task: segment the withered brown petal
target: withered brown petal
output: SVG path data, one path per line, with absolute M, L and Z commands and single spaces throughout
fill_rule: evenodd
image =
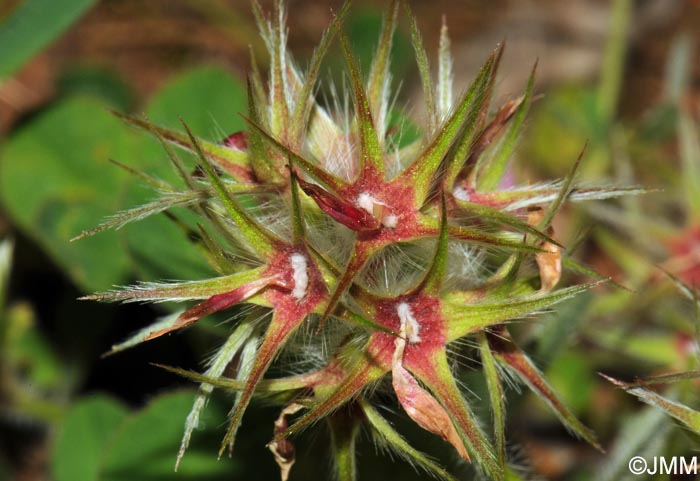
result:
M 291 403 L 283 409 L 274 424 L 274 434 L 275 438 L 267 446 L 273 454 L 274 458 L 280 469 L 281 481 L 287 481 L 291 469 L 295 462 L 295 445 L 287 438 L 281 438 L 277 439 L 277 435 L 285 431 L 288 426 L 286 416 L 294 414 L 303 408 L 302 404 L 295 403 Z

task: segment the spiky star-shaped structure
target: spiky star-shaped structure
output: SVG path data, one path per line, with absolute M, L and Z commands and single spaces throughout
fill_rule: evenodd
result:
M 285 13 L 281 1 L 270 19 L 256 5 L 255 14 L 271 59 L 267 86 L 255 67 L 249 77 L 248 131 L 234 134 L 218 144 L 195 138 L 184 125 L 184 133 L 152 125 L 147 120 L 124 116 L 127 121 L 157 136 L 184 182 L 185 190 L 140 176 L 165 193 L 156 201 L 115 216 L 87 235 L 176 207 L 187 207 L 203 217 L 197 236 L 219 278 L 165 284 L 145 284 L 87 297 L 107 301 L 200 301 L 193 307 L 162 319 L 114 348 L 119 350 L 190 325 L 211 314 L 241 305 L 236 327 L 203 375 L 173 369 L 203 383 L 186 425 L 181 457 L 214 385 L 238 392 L 221 452 L 232 447 L 244 412 L 255 393 L 285 392 L 290 403 L 278 420 L 271 446 L 286 478 L 294 456 L 288 436 L 321 419 L 329 420 L 340 479 L 354 478 L 354 447 L 358 424 L 367 423 L 380 442 L 441 478 L 451 478 L 447 472 L 411 446 L 375 411 L 369 388 L 388 376 L 399 404 L 418 425 L 450 442 L 462 459 L 475 462 L 491 479 L 503 480 L 508 469 L 505 448 L 503 388 L 498 364 L 514 372 L 552 407 L 569 429 L 597 447 L 594 436 L 572 415 L 508 334 L 505 323 L 551 306 L 590 287 L 583 285 L 555 290 L 564 265 L 590 275 L 594 273 L 565 256 L 550 227 L 552 219 L 564 200 L 602 199 L 632 192 L 636 189 L 578 188 L 573 183 L 575 168 L 563 182 L 513 188 L 500 186 L 533 94 L 534 70 L 523 96 L 506 103 L 491 116 L 488 111 L 503 47 L 490 54 L 473 82 L 455 103 L 452 98 L 451 60 L 446 26 L 441 31 L 437 86 L 433 87 L 428 60 L 414 18 L 408 14 L 426 99 L 428 126 L 424 138 L 403 146 L 391 125 L 389 55 L 400 8 L 395 0 L 385 21 L 369 75 L 365 82 L 342 29 L 343 9 L 322 39 L 305 74 L 300 73 L 286 49 Z M 450 359 L 450 346 L 469 337 L 476 340 L 489 390 L 494 422 L 493 436 L 486 435 L 462 395 Z M 321 63 L 335 35 L 339 37 L 348 68 L 353 108 L 325 109 L 313 99 Z M 334 347 L 308 359 L 317 368 L 285 378 L 265 379 L 270 364 L 299 336 L 308 344 Z M 172 144 L 195 154 L 195 174 L 171 148 Z M 221 377 L 232 360 L 239 359 L 238 380 Z M 540 275 L 525 275 L 521 267 L 533 258 Z M 502 253 L 488 264 L 480 261 L 487 250 Z M 286 418 L 303 409 L 304 413 L 289 425 Z M 404 277 L 415 281 L 408 288 Z

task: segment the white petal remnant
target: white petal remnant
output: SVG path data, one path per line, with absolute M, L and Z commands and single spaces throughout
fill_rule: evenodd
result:
M 293 271 L 293 276 L 294 286 L 292 292 L 292 296 L 298 300 L 300 300 L 305 297 L 308 286 L 308 268 L 306 256 L 298 253 L 290 255 L 290 261 Z
M 409 304 L 405 302 L 400 302 L 397 307 L 397 313 L 401 323 L 400 332 L 408 339 L 409 343 L 417 343 L 421 341 L 420 335 L 419 334 L 420 328 L 418 323 Z

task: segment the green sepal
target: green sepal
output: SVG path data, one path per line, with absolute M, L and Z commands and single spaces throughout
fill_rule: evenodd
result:
M 477 335 L 483 371 L 486 380 L 493 419 L 494 435 L 497 455 L 502 468 L 506 469 L 505 438 L 505 395 L 502 382 L 498 372 L 495 359 L 488 342 L 488 339 L 485 332 L 479 332 Z
M 411 41 L 413 46 L 422 84 L 423 91 L 428 119 L 429 131 L 432 132 L 438 127 L 436 102 L 435 101 L 433 84 L 430 71 L 428 57 L 420 31 L 417 24 L 417 21 L 409 5 L 407 0 L 404 0 L 403 4 L 409 20 Z
M 476 186 L 479 191 L 491 191 L 496 189 L 506 171 L 507 166 L 516 143 L 527 112 L 529 108 L 531 101 L 537 64 L 535 64 L 530 75 L 523 99 L 513 117 L 510 125 L 500 145 L 490 160 L 477 166 L 477 181 Z
M 460 298 L 447 295 L 443 300 L 443 309 L 445 318 L 449 320 L 447 337 L 451 341 L 461 338 L 469 334 L 512 319 L 519 318 L 549 307 L 587 290 L 597 284 L 582 284 L 542 294 L 537 294 L 523 298 L 514 299 L 512 294 L 506 293 L 495 296 L 489 295 L 477 301 L 465 305 L 460 302 L 454 302 Z
M 403 184 L 407 183 L 414 186 L 416 206 L 422 206 L 428 195 L 433 180 L 437 175 L 441 165 L 450 148 L 460 136 L 465 123 L 469 123 L 468 127 L 473 130 L 474 122 L 481 105 L 480 101 L 483 97 L 483 92 L 488 82 L 489 74 L 492 70 L 495 53 L 489 56 L 477 77 L 466 92 L 450 117 L 440 127 L 435 133 L 431 142 L 409 167 L 403 171 L 396 181 Z M 464 122 L 470 113 L 469 122 Z M 452 156 L 451 163 L 455 160 Z
M 309 410 L 297 420 L 287 429 L 275 437 L 277 439 L 283 439 L 302 430 L 323 418 L 335 410 L 339 408 L 358 395 L 360 391 L 382 377 L 387 371 L 383 368 L 377 365 L 373 360 L 366 357 L 363 357 L 358 360 L 344 379 L 330 394 L 312 405 Z
M 426 455 L 412 447 L 391 425 L 387 420 L 380 415 L 378 411 L 371 406 L 367 400 L 361 398 L 357 401 L 362 410 L 369 425 L 371 426 L 375 441 L 380 447 L 384 447 L 409 463 L 422 469 L 432 476 L 445 481 L 457 481 L 457 479 Z
M 399 0 L 392 0 L 388 15 L 384 17 L 380 36 L 370 71 L 367 90 L 368 103 L 375 122 L 375 129 L 378 134 L 379 143 L 383 145 L 386 122 L 390 82 L 390 58 L 393 36 L 397 25 L 399 6 Z
M 337 19 L 336 21 L 338 34 L 349 71 L 359 135 L 359 168 L 360 172 L 370 169 L 383 178 L 385 172 L 383 154 L 379 141 L 378 134 L 374 124 L 373 117 L 358 66 L 350 48 L 349 42 Z
M 348 185 L 345 181 L 332 175 L 306 159 L 283 144 L 252 119 L 244 118 L 249 125 L 255 130 L 259 132 L 270 144 L 284 154 L 292 158 L 296 167 L 298 167 L 308 175 L 332 192 L 338 192 Z
M 197 139 L 198 144 L 203 155 L 237 181 L 243 183 L 251 183 L 251 174 L 247 152 L 241 151 L 206 141 L 202 139 Z M 189 136 L 167 128 L 158 126 L 148 121 L 114 111 L 113 114 L 129 123 L 165 140 L 169 143 L 191 152 L 196 153 L 194 144 Z
M 413 374 L 426 386 L 449 414 L 458 433 L 467 447 L 470 456 L 480 470 L 481 468 L 489 478 L 495 481 L 504 481 L 504 472 L 497 460 L 490 442 L 481 429 L 472 411 L 466 403 L 454 378 L 444 349 L 434 354 L 431 366 L 423 366 L 420 371 L 411 370 Z
M 471 213 L 477 215 L 479 220 L 494 224 L 502 224 L 517 229 L 522 232 L 532 235 L 537 239 L 557 245 L 561 247 L 561 244 L 548 236 L 540 230 L 517 218 L 515 214 L 508 213 L 484 204 L 476 203 L 455 199 L 456 205 L 466 213 Z
M 290 125 L 289 139 L 295 149 L 301 149 L 303 146 L 303 134 L 311 113 L 312 108 L 316 105 L 313 98 L 314 90 L 321 66 L 322 61 L 326 54 L 335 34 L 335 23 L 324 32 L 320 42 L 314 51 L 311 58 L 310 65 L 307 71 L 302 88 L 298 95 L 298 100 L 293 110 Z M 349 8 L 350 2 L 346 0 L 337 16 L 341 22 L 346 15 Z
M 449 239 L 448 230 L 447 210 L 444 193 L 441 196 L 440 225 L 436 248 L 432 263 L 423 280 L 419 286 L 418 290 L 424 292 L 429 295 L 438 296 L 447 270 L 448 244 Z
M 489 335 L 489 341 L 498 362 L 508 369 L 512 371 L 539 397 L 548 404 L 564 425 L 576 435 L 585 440 L 601 452 L 604 451 L 591 430 L 581 423 L 563 402 L 547 382 L 543 375 L 525 353 L 514 343 L 505 329 L 500 329 L 497 333 Z
M 275 253 L 282 241 L 270 232 L 265 229 L 242 208 L 232 196 L 227 188 L 213 168 L 208 159 L 201 150 L 198 142 L 192 134 L 187 126 L 183 121 L 183 125 L 188 134 L 196 152 L 200 159 L 202 167 L 206 173 L 220 200 L 245 239 L 253 250 L 264 257 L 268 258 Z

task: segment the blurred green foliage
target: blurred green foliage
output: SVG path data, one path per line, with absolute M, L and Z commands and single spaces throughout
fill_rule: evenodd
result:
M 236 472 L 231 461 L 216 462 L 216 457 L 210 446 L 194 445 L 181 464 L 177 474 L 173 475 L 173 466 L 181 435 L 181 423 L 172 421 L 187 418 L 195 393 L 185 391 L 170 393 L 156 397 L 143 409 L 133 414 L 126 406 L 111 398 L 98 395 L 85 398 L 72 406 L 59 428 L 52 458 L 51 468 L 55 481 L 106 481 L 159 480 L 177 476 L 178 480 L 205 479 L 209 480 L 228 479 Z M 204 424 L 213 426 L 223 413 L 212 407 L 205 412 Z
M 94 4 L 98 0 L 26 0 L 19 5 L 4 22 L 0 29 L 0 80 L 9 77 L 27 61 L 51 43 Z
M 164 218 L 145 220 L 137 229 L 109 232 L 75 243 L 69 241 L 82 231 L 93 227 L 115 212 L 142 204 L 152 195 L 136 178 L 107 161 L 111 159 L 126 162 L 133 168 L 165 180 L 174 180 L 174 174 L 159 145 L 142 133 L 134 131 L 107 110 L 114 107 L 101 99 L 82 95 L 65 99 L 22 126 L 5 146 L 0 165 L 0 198 L 17 223 L 38 243 L 42 246 L 85 292 L 108 289 L 134 278 L 197 278 L 209 272 L 201 256 L 174 223 Z M 243 127 L 243 121 L 236 113 L 245 110 L 245 91 L 242 85 L 221 69 L 203 67 L 185 73 L 172 80 L 149 103 L 145 110 L 148 117 L 161 124 L 178 125 L 181 116 L 199 136 L 216 140 Z

